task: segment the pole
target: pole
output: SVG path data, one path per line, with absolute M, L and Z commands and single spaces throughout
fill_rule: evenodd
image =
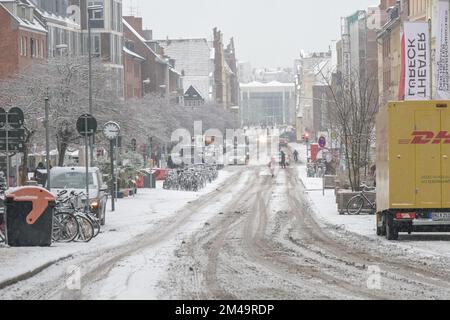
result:
M 154 163 L 153 165 L 152 148 L 152 137 L 150 137 L 149 140 L 149 149 L 151 162 L 152 166 L 151 164 L 150 177 L 150 188 L 153 188 L 153 175 L 152 171 L 153 167 Z
M 119 138 L 117 135 L 116 139 L 115 150 L 116 157 L 115 158 L 118 164 L 119 164 Z M 119 188 L 118 181 L 118 177 L 119 176 L 115 175 L 114 184 L 115 195 L 119 194 L 118 193 Z M 115 201 L 117 198 L 118 197 L 115 197 Z
M 8 120 L 7 122 L 5 128 L 6 128 L 5 132 L 6 136 L 6 158 L 7 180 L 6 186 L 8 190 L 10 187 L 10 172 L 9 153 L 9 130 L 10 128 Z M 7 120 L 9 117 L 7 112 L 7 114 Z
M 89 196 L 89 155 L 88 136 L 88 118 L 89 117 L 85 116 L 85 157 L 86 177 L 86 206 L 85 208 L 86 212 L 89 212 L 90 201 Z
M 92 90 L 92 51 L 91 30 L 91 12 L 88 8 L 88 56 L 89 72 L 88 70 L 89 76 L 89 114 L 93 116 L 93 111 Z M 90 162 L 93 163 L 93 157 L 94 153 L 93 150 L 94 146 L 95 136 L 93 134 L 92 141 L 90 137 L 89 141 L 90 149 L 91 152 L 90 155 L 91 159 Z
M 114 169 L 114 144 L 113 140 L 110 140 L 110 158 L 111 166 L 110 164 L 111 174 L 111 209 L 113 213 L 115 210 L 115 189 L 116 189 L 115 185 L 116 185 Z
M 47 178 L 47 190 L 51 191 L 51 187 L 50 166 L 50 151 L 49 124 L 49 99 L 47 96 L 45 99 L 45 120 L 46 140 L 46 158 Z

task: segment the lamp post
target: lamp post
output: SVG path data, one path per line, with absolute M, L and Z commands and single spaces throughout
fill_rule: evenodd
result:
M 89 114 L 93 116 L 93 108 L 92 87 L 92 47 L 91 26 L 91 22 L 94 12 L 99 11 L 104 9 L 102 5 L 87 6 L 88 14 L 87 24 L 88 26 L 88 67 L 89 89 Z M 92 167 L 94 159 L 94 152 L 95 134 L 89 139 L 90 149 L 90 162 Z

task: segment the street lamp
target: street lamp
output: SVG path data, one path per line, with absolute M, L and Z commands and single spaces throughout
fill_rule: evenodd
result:
M 89 113 L 92 117 L 93 115 L 92 90 L 92 50 L 91 27 L 91 21 L 93 16 L 95 12 L 103 11 L 103 5 L 93 5 L 87 7 L 88 13 L 88 59 L 89 69 L 88 73 L 89 79 Z M 93 153 L 95 138 L 95 133 L 90 140 L 90 157 L 91 167 L 94 159 L 94 151 Z

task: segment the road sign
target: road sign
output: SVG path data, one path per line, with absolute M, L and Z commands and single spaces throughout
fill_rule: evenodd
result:
M 25 150 L 25 145 L 23 142 L 19 141 L 9 141 L 8 146 L 8 151 L 11 152 L 24 152 Z M 4 141 L 0 141 L 0 149 L 1 151 L 5 151 L 7 149 L 6 146 L 6 142 Z
M 88 135 L 86 136 L 91 136 L 95 134 L 97 130 L 97 122 L 95 118 L 91 115 L 89 114 L 85 114 L 81 116 L 80 116 L 77 121 L 77 130 L 79 134 L 83 136 Z
M 326 144 L 326 138 L 323 136 L 320 137 L 318 142 L 320 147 L 323 148 L 325 148 Z
M 8 123 L 12 128 L 17 129 L 21 128 L 23 126 L 24 122 L 24 116 L 23 112 L 20 108 L 16 107 L 12 107 L 8 112 Z
M 8 130 L 8 139 L 11 143 L 13 140 L 17 140 L 24 141 L 25 139 L 25 129 L 16 129 L 14 130 Z M 6 140 L 6 130 L 4 129 L 0 129 L 0 141 Z
M 337 139 L 337 133 L 336 132 L 332 132 L 331 135 L 331 139 L 334 141 L 338 140 Z

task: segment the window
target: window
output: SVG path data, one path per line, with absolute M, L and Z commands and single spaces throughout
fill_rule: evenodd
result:
M 30 38 L 30 54 L 32 58 L 35 57 L 35 42 L 33 38 Z
M 103 20 L 103 9 L 96 9 L 94 10 L 87 10 L 89 11 L 89 15 L 91 20 Z M 89 1 L 88 4 L 89 7 L 94 6 L 104 6 L 103 1 Z
M 92 42 L 91 47 L 92 45 L 92 54 L 95 56 L 100 56 L 101 52 L 100 47 L 100 35 L 98 34 L 94 34 L 96 35 L 91 35 Z
M 86 174 L 82 172 L 63 172 L 52 177 L 52 188 L 59 189 L 84 189 L 86 182 Z M 89 185 L 95 187 L 95 185 L 93 173 L 89 173 Z
M 24 38 L 22 35 L 20 38 L 19 48 L 19 52 L 21 56 L 24 56 L 25 54 L 24 42 Z

